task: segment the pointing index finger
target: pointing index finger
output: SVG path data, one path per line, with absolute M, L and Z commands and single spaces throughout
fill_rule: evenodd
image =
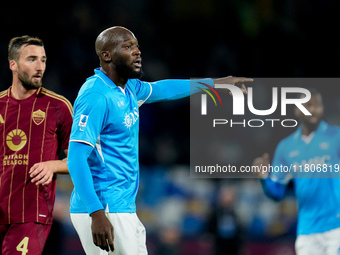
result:
M 237 77 L 237 82 L 251 82 L 254 80 L 251 78 L 239 77 L 238 79 Z

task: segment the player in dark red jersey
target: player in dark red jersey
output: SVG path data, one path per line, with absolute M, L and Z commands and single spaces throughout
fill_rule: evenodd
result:
M 0 93 L 0 218 L 0 238 L 1 246 L 0 255 L 34 255 L 41 254 L 51 227 L 53 216 L 53 210 L 56 188 L 56 173 L 68 173 L 66 160 L 57 160 L 62 149 L 67 156 L 68 143 L 72 122 L 72 107 L 69 101 L 63 97 L 42 87 L 42 80 L 46 66 L 46 56 L 43 43 L 40 39 L 27 36 L 13 38 L 10 42 L 8 50 L 9 65 L 13 75 L 12 86 L 7 90 Z

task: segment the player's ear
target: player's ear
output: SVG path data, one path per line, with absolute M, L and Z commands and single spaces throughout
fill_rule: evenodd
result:
M 111 59 L 111 55 L 109 51 L 102 51 L 101 54 L 102 59 L 106 62 L 110 62 L 112 58 Z
M 9 64 L 9 68 L 13 71 L 17 71 L 17 62 L 14 60 L 10 60 Z

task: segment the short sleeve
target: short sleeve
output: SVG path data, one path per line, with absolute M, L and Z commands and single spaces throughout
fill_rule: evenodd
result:
M 72 106 L 70 102 L 66 99 L 65 99 L 61 102 L 59 114 L 59 118 L 58 139 L 61 145 L 61 148 L 64 150 L 68 148 L 69 140 L 73 121 L 72 114 Z
M 105 125 L 106 118 L 108 112 L 107 101 L 105 96 L 97 92 L 93 92 L 85 95 L 80 96 L 76 101 L 74 107 L 74 117 L 71 135 L 70 142 L 80 142 L 91 145 L 93 147 L 94 147 L 100 134 L 102 130 Z

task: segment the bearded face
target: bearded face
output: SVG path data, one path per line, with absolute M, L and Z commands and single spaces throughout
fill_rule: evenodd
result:
M 45 47 L 33 45 L 24 45 L 21 49 L 20 55 L 18 60 L 11 60 L 11 68 L 14 74 L 25 89 L 30 90 L 37 89 L 42 86 L 42 80 L 46 67 L 46 56 L 44 48 Z
M 33 75 L 26 71 L 24 71 L 18 64 L 18 78 L 24 88 L 28 90 L 37 89 L 41 87 L 42 85 L 42 81 L 43 73 L 42 71 L 38 71 L 34 74 Z

